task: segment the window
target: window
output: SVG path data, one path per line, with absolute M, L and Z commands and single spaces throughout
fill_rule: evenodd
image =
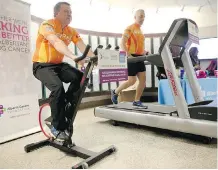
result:
M 217 49 L 218 42 L 218 38 L 210 38 L 208 39 L 201 39 L 199 43 L 199 47 L 198 45 L 197 47 L 199 51 L 198 58 L 201 59 L 211 59 L 218 58 L 218 47 Z
M 151 39 L 149 38 L 145 38 L 145 50 L 150 52 L 151 54 Z
M 111 49 L 114 50 L 115 46 L 115 39 L 116 38 L 112 37 L 107 38 L 109 39 L 109 44 L 111 45 Z
M 159 37 L 155 37 L 153 40 L 154 54 L 157 54 L 159 50 L 160 44 L 160 38 Z

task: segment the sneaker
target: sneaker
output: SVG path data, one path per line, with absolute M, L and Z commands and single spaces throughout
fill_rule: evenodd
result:
M 62 141 L 68 140 L 68 138 L 69 138 L 65 132 L 57 130 L 53 127 L 51 129 L 51 135 L 56 139 Z
M 118 94 L 115 93 L 115 90 L 112 90 L 111 93 L 111 99 L 113 103 L 113 104 L 117 104 L 118 103 L 117 98 L 118 100 Z
M 141 101 L 134 101 L 133 104 L 133 106 L 135 106 L 147 108 L 147 106 L 144 106 Z

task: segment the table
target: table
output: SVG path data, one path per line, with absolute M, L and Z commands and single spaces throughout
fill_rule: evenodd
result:
M 205 100 L 217 100 L 217 78 L 201 78 L 203 79 L 198 79 Z M 175 105 L 175 104 L 168 80 L 166 79 L 164 79 L 159 81 L 158 96 L 158 102 L 159 104 L 168 105 Z M 190 104 L 195 102 L 193 97 L 189 83 L 187 79 L 181 79 L 180 82 L 182 88 L 187 104 Z

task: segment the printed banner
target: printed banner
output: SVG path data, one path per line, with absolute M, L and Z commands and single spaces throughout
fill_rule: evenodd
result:
M 0 98 L 0 143 L 29 134 L 29 133 L 33 133 L 39 130 L 38 119 L 38 114 L 39 110 L 38 103 L 38 96 L 36 95 L 21 95 L 23 96 L 10 97 Z
M 127 62 L 127 60 L 126 53 L 121 51 L 112 50 L 98 49 L 98 61 L 99 73 L 99 77 L 100 83 L 106 83 L 111 82 L 124 81 L 128 79 Z
M 31 20 L 30 9 L 30 5 L 24 2 L 17 0 L 9 0 L 5 1 L 0 1 L 0 77 L 1 81 L 0 86 L 1 91 L 0 94 L 0 105 L 1 109 L 0 114 L 0 137 L 1 141 L 4 139 L 11 140 L 6 136 L 14 136 L 10 138 L 20 137 L 25 131 L 35 127 L 36 126 L 38 109 L 38 96 L 37 98 L 38 90 L 38 85 L 34 79 L 32 72 L 31 54 L 30 37 L 30 26 Z
M 200 78 L 202 79 L 198 79 L 198 81 L 200 85 L 201 90 L 203 94 L 204 100 L 217 100 L 217 78 Z M 185 86 L 185 93 L 186 99 L 188 104 L 195 103 L 194 98 L 192 94 L 191 88 L 188 81 L 186 81 Z
M 217 78 L 200 78 L 202 79 L 198 79 L 198 81 L 200 85 L 201 90 L 203 94 L 204 100 L 214 100 L 216 103 L 217 99 L 217 93 L 218 95 L 217 86 Z M 168 80 L 160 80 L 158 90 L 158 102 L 159 104 L 168 105 L 175 105 L 175 102 L 173 96 L 172 90 L 170 89 L 169 82 Z M 181 79 L 180 82 L 187 104 L 191 104 L 195 103 L 195 102 L 190 85 L 187 79 Z

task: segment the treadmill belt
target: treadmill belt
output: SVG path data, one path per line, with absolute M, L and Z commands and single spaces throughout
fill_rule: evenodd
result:
M 143 104 L 148 107 L 147 108 L 145 107 L 146 108 L 134 106 L 131 104 L 133 103 L 127 102 L 123 103 L 120 103 L 116 105 L 112 105 L 102 106 L 104 107 L 112 109 L 116 109 L 130 111 L 138 111 L 144 113 L 142 112 L 146 113 L 148 112 L 157 113 L 163 115 L 169 114 L 173 112 L 177 111 L 175 107 L 171 106 L 166 106 L 151 104 Z
M 113 107 L 109 107 L 107 108 L 113 109 L 117 109 L 125 111 L 134 112 L 145 114 L 151 114 L 151 112 L 147 110 L 143 109 L 134 108 L 130 109 L 132 108 L 119 108 Z M 163 115 L 163 116 L 167 114 L 170 114 L 168 113 L 164 113 L 156 112 L 152 112 L 152 114 L 159 115 Z

